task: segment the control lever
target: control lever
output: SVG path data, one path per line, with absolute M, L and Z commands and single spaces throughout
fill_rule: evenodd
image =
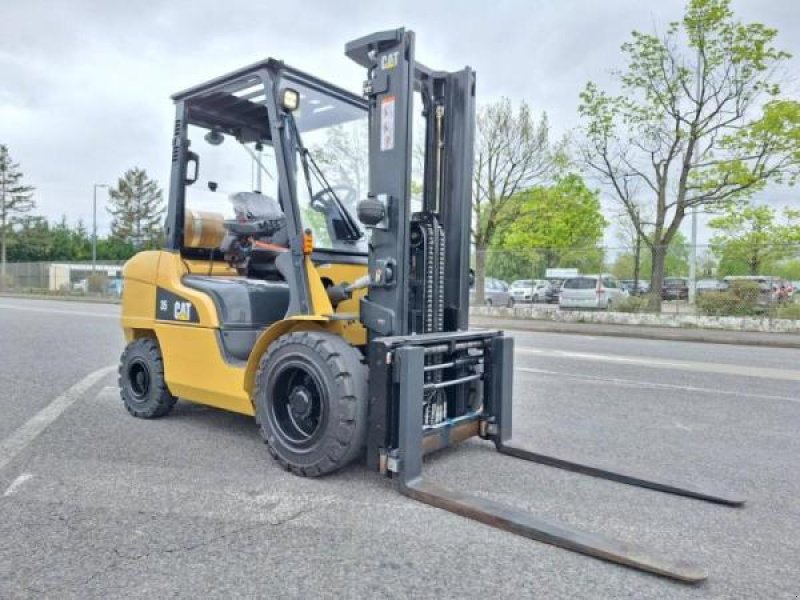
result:
M 354 292 L 368 287 L 371 281 L 369 275 L 364 275 L 351 284 L 345 283 L 330 286 L 325 289 L 332 305 L 335 307 L 341 302 L 352 298 L 353 291 Z

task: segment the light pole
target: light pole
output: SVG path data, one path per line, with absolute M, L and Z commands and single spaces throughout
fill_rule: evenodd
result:
M 689 272 L 688 296 L 687 300 L 690 305 L 694 305 L 696 300 L 696 289 L 697 279 L 696 275 L 698 219 L 697 210 L 697 206 L 691 206 L 691 242 Z M 698 106 L 701 106 L 702 82 L 703 76 L 702 35 L 702 30 L 698 36 L 698 43 L 696 63 L 695 99 Z
M 98 188 L 108 188 L 108 184 L 94 184 L 93 195 L 93 210 L 92 233 L 92 274 L 96 273 L 97 247 L 97 192 Z

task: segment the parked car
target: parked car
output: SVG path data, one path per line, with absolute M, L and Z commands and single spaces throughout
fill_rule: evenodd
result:
M 689 293 L 688 279 L 681 277 L 667 277 L 663 279 L 662 290 L 662 300 L 681 300 L 688 299 Z
M 649 282 L 645 280 L 639 279 L 638 283 L 632 279 L 622 280 L 619 282 L 622 289 L 630 295 L 643 295 L 649 292 L 650 288 Z
M 563 283 L 563 279 L 549 279 L 550 286 L 546 296 L 546 303 L 558 303 L 559 301 L 560 294 Z
M 724 283 L 715 279 L 701 279 L 696 282 L 695 287 L 695 292 L 697 296 L 710 292 L 714 292 L 723 291 L 726 287 Z
M 515 301 L 510 291 L 508 284 L 501 280 L 487 277 L 484 281 L 484 299 L 487 306 L 513 307 Z M 475 293 L 472 289 L 470 292 L 470 302 L 475 303 Z
M 577 308 L 592 309 L 610 309 L 627 295 L 620 287 L 618 281 L 612 276 L 608 274 L 596 274 L 594 275 L 583 275 L 566 279 L 562 286 L 559 301 L 559 307 L 569 309 Z
M 536 279 L 537 280 L 517 280 L 512 283 L 510 289 L 514 302 L 519 303 L 523 302 L 526 303 L 531 302 L 536 303 L 546 301 L 548 297 L 552 292 L 551 285 L 548 281 Z

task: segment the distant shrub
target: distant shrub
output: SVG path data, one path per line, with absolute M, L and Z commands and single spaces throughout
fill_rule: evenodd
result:
M 628 296 L 616 302 L 613 306 L 613 311 L 628 313 L 639 313 L 648 311 L 649 299 L 645 296 Z
M 776 316 L 781 319 L 800 320 L 800 303 L 794 303 L 778 308 Z
M 740 280 L 735 280 L 730 282 L 728 292 L 729 292 L 743 303 L 755 306 L 758 302 L 761 293 L 760 284 L 754 281 Z
M 751 316 L 764 312 L 758 303 L 761 292 L 758 282 L 748 281 L 733 281 L 727 290 L 716 292 L 708 292 L 699 296 L 696 301 L 698 310 L 701 314 L 712 316 Z
M 104 294 L 107 290 L 109 279 L 105 272 L 96 272 L 88 277 L 87 285 L 89 293 L 100 294 Z

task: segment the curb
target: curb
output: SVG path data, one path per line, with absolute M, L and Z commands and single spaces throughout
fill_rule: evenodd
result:
M 88 303 L 107 304 L 113 304 L 120 305 L 122 300 L 118 299 L 90 296 L 65 296 L 37 294 L 28 294 L 0 292 L 0 297 L 21 299 L 44 300 L 50 300 L 68 302 Z
M 607 325 L 592 323 L 569 323 L 565 322 L 508 318 L 504 319 L 470 315 L 470 324 L 475 326 L 522 331 L 633 338 L 642 339 L 691 342 L 785 348 L 800 349 L 800 335 L 789 333 L 738 332 L 723 330 L 670 328 L 635 325 Z

